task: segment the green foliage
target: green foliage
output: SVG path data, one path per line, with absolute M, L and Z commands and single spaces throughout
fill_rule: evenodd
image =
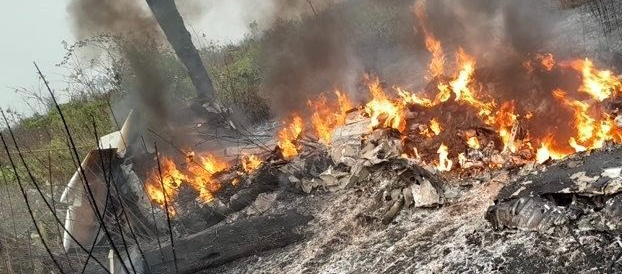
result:
M 258 122 L 268 117 L 269 113 L 267 102 L 259 96 L 258 91 L 262 80 L 261 73 L 258 63 L 258 55 L 260 50 L 258 41 L 248 38 L 239 45 L 232 45 L 221 47 L 217 47 L 213 46 L 202 51 L 202 54 L 208 64 L 208 69 L 213 81 L 217 96 L 222 103 L 240 110 L 247 114 L 251 121 Z

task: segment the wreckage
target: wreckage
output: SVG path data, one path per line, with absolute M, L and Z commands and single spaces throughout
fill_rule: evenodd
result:
M 319 193 L 341 193 L 356 189 L 373 194 L 373 200 L 363 214 L 366 222 L 390 225 L 405 211 L 432 210 L 450 205 L 464 198 L 464 179 L 475 178 L 496 170 L 512 170 L 522 174 L 502 189 L 484 217 L 497 229 L 522 229 L 550 233 L 558 228 L 615 232 L 619 230 L 621 215 L 621 150 L 614 145 L 622 139 L 615 121 L 597 101 L 592 101 L 603 114 L 580 113 L 581 108 L 574 108 L 576 137 L 570 137 L 566 148 L 559 149 L 562 140 L 548 134 L 537 146 L 528 130 L 534 115 L 520 119 L 513 104 L 494 105 L 468 95 L 468 85 L 460 86 L 456 80 L 435 79 L 439 94 L 434 101 L 398 90 L 398 99 L 389 98 L 379 80 L 370 80 L 369 87 L 373 100 L 360 107 L 354 107 L 343 94 L 337 92 L 338 106 L 331 108 L 324 103 L 311 104 L 317 112 L 334 112 L 334 116 L 313 116 L 311 127 L 296 115 L 278 131 L 274 149 L 255 149 L 255 154 L 240 154 L 228 161 L 222 155 L 181 150 L 165 154 L 150 149 L 136 149 L 139 138 L 130 130 L 135 121 L 134 115 L 130 114 L 121 131 L 101 138 L 99 147 L 89 153 L 65 190 L 61 201 L 68 204 L 64 247 L 69 250 L 78 246 L 90 247 L 102 239 L 97 207 L 107 222 L 118 224 L 110 229 L 112 244 L 127 246 L 127 235 L 144 234 L 143 244 L 114 257 L 111 267 L 120 272 L 130 264 L 135 272 L 167 273 L 174 267 L 183 273 L 190 273 L 222 264 L 259 252 L 289 245 L 304 238 L 297 228 L 308 223 L 314 215 L 279 211 L 264 216 L 255 204 L 269 193 L 292 192 L 304 196 Z M 565 93 L 557 91 L 552 96 L 563 104 L 585 106 L 579 102 L 570 102 Z M 602 119 L 597 125 L 584 123 L 585 117 Z M 616 92 L 602 101 L 614 106 Z M 605 88 L 619 92 L 621 85 L 616 82 Z M 444 96 L 445 83 L 455 89 Z
M 272 134 L 276 137 L 251 147 L 226 147 L 225 153 L 208 149 L 177 147 L 173 144 L 165 151 L 149 148 L 139 137 L 135 115 L 131 113 L 120 131 L 101 138 L 99 148 L 89 152 L 63 194 L 62 201 L 68 205 L 63 246 L 68 250 L 83 246 L 88 252 L 103 239 L 101 230 L 111 230 L 107 245 L 127 248 L 112 255 L 110 269 L 143 273 L 191 273 L 210 269 L 260 252 L 285 247 L 295 249 L 301 256 L 323 248 L 329 253 L 332 246 L 345 246 L 349 236 L 338 237 L 341 229 L 355 227 L 367 233 L 401 225 L 411 217 L 424 224 L 436 214 L 459 222 L 487 220 L 490 228 L 535 231 L 540 235 L 579 231 L 604 232 L 618 235 L 622 216 L 621 171 L 622 117 L 619 113 L 622 78 L 611 71 L 599 69 L 590 59 L 556 60 L 552 53 L 536 53 L 517 65 L 515 79 L 525 82 L 522 93 L 505 94 L 506 85 L 491 69 L 476 67 L 477 61 L 462 49 L 457 49 L 455 67 L 438 70 L 438 48 L 428 47 L 433 57 L 426 87 L 414 93 L 400 87 L 390 88 L 378 78 L 367 76 L 364 82 L 369 101 L 353 103 L 345 92 L 335 90 L 332 103 L 326 94 L 309 102 L 310 115 L 293 114 Z M 479 233 L 436 220 L 439 235 L 458 235 L 462 242 Z M 324 226 L 331 234 L 325 238 L 304 228 Z M 324 196 L 340 201 L 344 209 L 327 208 L 334 201 L 320 201 Z M 474 213 L 461 220 L 464 208 L 475 208 Z M 307 238 L 317 240 L 306 247 L 296 243 Z M 435 231 L 417 231 L 429 238 L 434 238 Z M 446 246 L 437 253 L 449 254 L 453 251 Z M 425 33 L 427 39 L 440 44 L 431 34 Z M 334 214 L 328 218 L 316 207 Z M 339 222 L 340 214 L 348 215 L 346 221 Z M 445 246 L 437 241 L 434 248 Z M 448 233 L 442 225 L 452 228 Z M 409 231 L 399 231 L 408 237 Z
M 516 228 L 541 231 L 546 231 L 572 224 L 577 226 L 582 230 L 618 231 L 621 225 L 620 206 L 622 187 L 622 152 L 619 148 L 591 152 L 589 155 L 579 154 L 571 156 L 564 160 L 547 167 L 543 171 L 521 177 L 502 188 L 496 199 L 496 204 L 490 208 L 487 217 L 495 228 Z

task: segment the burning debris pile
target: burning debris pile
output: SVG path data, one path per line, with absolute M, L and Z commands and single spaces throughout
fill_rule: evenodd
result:
M 343 90 L 308 101 L 309 115 L 292 114 L 276 134 L 276 148 L 261 153 L 240 155 L 236 161 L 228 162 L 213 154 L 186 152 L 182 161 L 163 155 L 154 155 L 159 165 L 146 172 L 145 190 L 150 200 L 172 217 L 179 231 L 198 232 L 242 211 L 264 193 L 273 191 L 282 186 L 305 193 L 336 192 L 359 189 L 373 193 L 377 202 L 363 214 L 369 219 L 386 225 L 392 223 L 403 208 L 435 208 L 460 200 L 461 181 L 503 170 L 530 170 L 546 169 L 551 160 L 585 157 L 586 164 L 570 166 L 574 160 L 566 160 L 541 173 L 520 177 L 501 192 L 496 205 L 490 208 L 487 218 L 495 228 L 519 228 L 542 231 L 576 222 L 582 227 L 588 223 L 595 229 L 617 229 L 619 217 L 619 171 L 608 152 L 597 152 L 590 156 L 580 156 L 622 142 L 622 119 L 619 111 L 622 82 L 612 71 L 599 69 L 591 59 L 557 60 L 552 53 L 536 53 L 511 66 L 517 82 L 512 85 L 500 80 L 494 69 L 479 67 L 476 59 L 461 48 L 456 49 L 454 62 L 449 62 L 441 43 L 426 27 L 422 7 L 416 5 L 415 13 L 425 31 L 425 44 L 431 55 L 426 89 L 414 92 L 398 86 L 389 87 L 375 76 L 365 76 L 365 86 L 370 96 L 368 101 L 356 105 Z
M 404 208 L 434 209 L 461 200 L 461 180 L 468 180 L 498 171 L 518 169 L 533 175 L 517 176 L 515 182 L 503 189 L 486 217 L 495 228 L 516 228 L 546 232 L 572 224 L 584 229 L 613 231 L 619 228 L 619 174 L 619 155 L 606 150 L 622 140 L 617 115 L 618 96 L 621 90 L 620 78 L 609 71 L 596 69 L 589 59 L 557 63 L 551 54 L 537 55 L 522 64 L 525 72 L 541 81 L 554 81 L 558 77 L 572 78 L 574 84 L 552 89 L 540 106 L 529 100 L 503 101 L 493 76 L 483 74 L 472 57 L 460 49 L 457 53 L 457 70 L 453 77 L 434 75 L 425 91 L 414 94 L 396 86 L 393 97 L 378 79 L 368 77 L 366 81 L 371 100 L 357 107 L 341 92 L 335 92 L 335 103 L 331 106 L 325 96 L 309 103 L 312 113 L 310 123 L 295 114 L 277 133 L 276 149 L 259 154 L 241 155 L 236 161 L 226 162 L 210 154 L 186 153 L 182 164 L 159 154 L 160 167 L 148 173 L 145 189 L 151 201 L 173 216 L 179 231 L 196 232 L 237 215 L 264 193 L 275 191 L 282 186 L 305 193 L 341 192 L 356 188 L 371 193 L 376 201 L 363 214 L 368 221 L 387 225 L 392 223 Z M 571 157 L 553 166 L 547 166 L 551 161 Z M 586 159 L 584 164 L 573 163 L 575 158 Z
M 423 5 L 416 5 L 413 11 L 425 38 L 425 45 L 431 56 L 426 77 L 420 80 L 427 84 L 420 90 L 388 85 L 378 77 L 365 75 L 362 89 L 351 91 L 337 90 L 307 101 L 307 112 L 292 113 L 275 133 L 276 146 L 226 159 L 214 151 L 183 149 L 174 152 L 154 153 L 135 151 L 120 164 L 120 195 L 127 196 L 134 216 L 146 225 L 141 228 L 157 236 L 161 230 L 170 232 L 170 242 L 156 249 L 155 244 L 147 245 L 145 254 L 129 255 L 123 259 L 136 262 L 141 261 L 154 273 L 165 272 L 181 257 L 181 273 L 196 271 L 228 262 L 258 252 L 288 245 L 303 238 L 297 228 L 308 224 L 316 212 L 300 201 L 302 215 L 291 211 L 293 205 L 279 207 L 273 194 L 286 196 L 292 193 L 304 198 L 316 195 L 356 195 L 369 199 L 353 218 L 376 228 L 398 223 L 400 219 L 435 210 L 446 213 L 463 205 L 465 195 L 479 195 L 474 189 L 512 182 L 504 186 L 485 216 L 495 229 L 512 228 L 552 233 L 570 226 L 585 231 L 619 231 L 622 215 L 620 149 L 615 147 L 622 142 L 622 78 L 587 58 L 560 60 L 553 53 L 537 52 L 524 56 L 523 60 L 500 60 L 497 66 L 485 66 L 460 46 L 450 55 L 437 36 L 428 29 Z M 367 101 L 356 100 L 350 95 L 363 92 L 368 95 Z M 173 245 L 173 234 L 182 238 L 177 247 Z M 165 228 L 156 218 L 168 220 Z
M 330 107 L 325 96 L 308 103 L 313 111 L 310 124 L 305 123 L 300 115 L 292 115 L 291 120 L 277 134 L 278 146 L 274 152 L 263 155 L 243 155 L 235 168 L 213 155 L 195 156 L 192 152 L 187 154 L 183 170 L 171 159 L 164 157 L 161 164 L 162 181 L 156 169 L 147 178 L 146 191 L 154 202 L 164 207 L 164 197 L 174 200 L 180 186 L 186 183 L 198 192 L 198 199 L 204 203 L 210 203 L 223 184 L 235 185 L 240 178 L 234 178 L 227 182 L 216 180 L 215 175 L 224 171 L 246 174 L 253 173 L 259 165 L 287 162 L 282 169 L 291 176 L 287 179 L 307 192 L 319 187 L 331 190 L 341 189 L 367 179 L 374 167 L 399 160 L 409 161 L 431 174 L 447 172 L 458 175 L 504 167 L 520 166 L 560 159 L 572 154 L 605 147 L 607 143 L 622 143 L 622 132 L 616 122 L 619 100 L 618 95 L 622 88 L 621 80 L 610 71 L 597 69 L 589 59 L 556 63 L 552 54 L 538 55 L 522 64 L 526 73 L 535 77 L 534 81 L 556 81 L 560 76 L 574 81 L 574 89 L 566 91 L 568 84 L 549 90 L 534 90 L 543 97 L 539 105 L 529 99 L 504 101 L 494 97 L 502 93 L 494 81 L 478 75 L 475 60 L 460 49 L 457 54 L 457 70 L 453 77 L 438 75 L 431 79 L 427 89 L 417 94 L 394 86 L 395 95 L 391 97 L 378 79 L 368 79 L 367 84 L 372 100 L 355 109 L 344 93 L 336 92 L 336 104 Z M 438 60 L 432 60 L 430 67 L 438 70 Z

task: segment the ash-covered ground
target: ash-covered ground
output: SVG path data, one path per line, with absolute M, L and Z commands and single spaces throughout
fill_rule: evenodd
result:
M 506 171 L 496 171 L 484 178 L 453 182 L 452 190 L 455 197 L 442 207 L 426 209 L 403 209 L 390 225 L 382 225 L 374 214 L 379 198 L 372 184 L 330 193 L 318 193 L 311 195 L 302 195 L 286 190 L 261 195 L 253 205 L 230 221 L 247 214 L 253 215 L 280 212 L 294 208 L 301 213 L 313 215 L 314 219 L 300 231 L 306 236 L 302 241 L 289 246 L 243 259 L 203 272 L 208 273 L 570 273 L 619 273 L 622 269 L 622 264 L 619 260 L 622 248 L 619 237 L 607 232 L 581 232 L 573 228 L 551 233 L 533 232 L 514 230 L 495 231 L 484 217 L 488 208 L 501 188 L 510 181 L 512 176 Z

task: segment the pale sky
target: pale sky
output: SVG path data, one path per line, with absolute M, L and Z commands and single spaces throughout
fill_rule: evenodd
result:
M 36 61 L 50 82 L 53 90 L 62 90 L 65 86 L 63 82 L 63 75 L 66 70 L 53 66 L 61 61 L 66 52 L 60 42 L 67 41 L 70 45 L 75 41 L 70 28 L 70 19 L 66 9 L 67 3 L 71 0 L 21 0 L 17 1 L 5 1 L 3 8 L 3 13 L 0 17 L 0 32 L 3 37 L 0 48 L 0 108 L 11 108 L 23 113 L 31 113 L 28 105 L 23 102 L 23 95 L 15 93 L 12 88 L 17 87 L 34 88 L 38 87 L 37 77 L 32 62 Z M 224 42 L 235 42 L 244 37 L 248 30 L 247 26 L 254 21 L 258 21 L 261 25 L 270 23 L 261 21 L 269 17 L 271 8 L 270 1 L 244 0 L 202 0 L 205 6 L 202 12 L 202 18 L 197 22 L 188 22 L 192 28 L 191 33 L 206 35 L 206 39 Z
M 0 44 L 0 95 L 0 107 L 4 109 L 9 108 L 15 109 L 21 112 L 29 112 L 26 104 L 22 101 L 21 96 L 13 91 L 11 87 L 24 87 L 29 88 L 37 86 L 37 78 L 32 62 L 36 61 L 46 75 L 53 86 L 59 86 L 63 77 L 59 75 L 62 71 L 53 66 L 62 60 L 64 52 L 61 40 L 72 41 L 73 37 L 68 26 L 66 7 L 67 0 L 44 1 L 38 0 L 20 0 L 4 2 L 2 15 L 0 19 L 0 33 L 3 38 Z

